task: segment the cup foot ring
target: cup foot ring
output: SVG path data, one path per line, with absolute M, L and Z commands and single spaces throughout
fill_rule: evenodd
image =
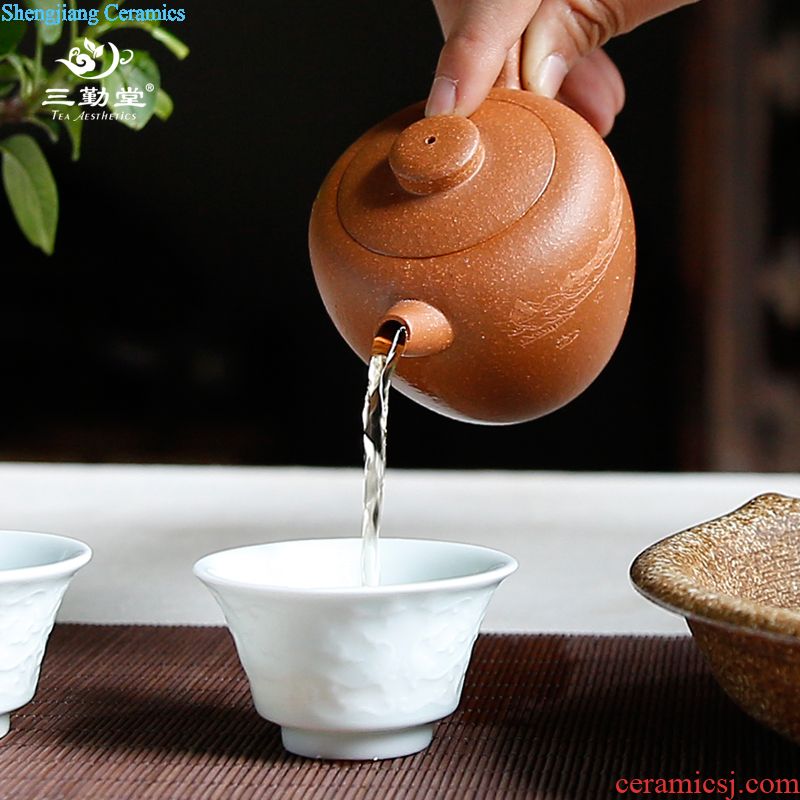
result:
M 282 727 L 281 732 L 283 745 L 289 752 L 309 758 L 341 760 L 374 760 L 395 758 L 413 754 L 425 749 L 431 742 L 435 725 L 430 723 L 396 730 L 363 732 L 345 731 L 320 731 L 286 727 Z
M 10 713 L 0 714 L 0 740 L 9 733 L 10 727 Z

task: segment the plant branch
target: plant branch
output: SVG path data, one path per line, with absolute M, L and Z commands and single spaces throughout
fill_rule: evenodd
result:
M 75 14 L 73 14 L 73 18 L 70 23 L 70 32 L 71 44 L 75 42 L 78 38 L 78 24 L 77 19 Z M 70 9 L 74 12 L 77 10 L 77 5 L 76 0 L 69 0 Z
M 104 0 L 99 9 L 99 15 L 102 16 L 104 15 L 106 10 L 111 4 L 113 0 Z M 117 5 L 122 5 L 126 0 L 118 0 Z
M 0 126 L 8 124 L 17 124 L 22 122 L 27 115 L 26 106 L 24 102 L 19 95 L 0 101 Z
M 37 88 L 41 80 L 43 56 L 43 40 L 39 29 L 37 25 L 36 32 L 36 37 L 33 74 L 32 78 L 34 91 Z

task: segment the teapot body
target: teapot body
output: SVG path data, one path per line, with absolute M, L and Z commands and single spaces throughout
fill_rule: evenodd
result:
M 528 116 L 538 138 L 521 201 L 503 194 L 514 192 L 506 171 L 493 182 L 465 186 L 447 214 L 429 215 L 430 199 L 408 193 L 401 187 L 375 190 L 370 181 L 390 185 L 380 152 L 369 162 L 369 147 L 379 149 L 423 116 L 423 104 L 406 109 L 370 131 L 341 157 L 325 180 L 313 208 L 309 233 L 310 254 L 317 284 L 327 310 L 342 336 L 362 359 L 368 360 L 378 325 L 388 317 L 405 323 L 403 315 L 389 312 L 417 302 L 437 311 L 449 329 L 434 348 L 411 347 L 396 369 L 394 386 L 417 402 L 447 416 L 471 422 L 505 424 L 534 419 L 559 408 L 581 393 L 603 369 L 620 340 L 631 301 L 635 263 L 634 226 L 630 201 L 621 174 L 603 140 L 583 119 L 559 103 L 516 90 L 494 89 L 479 113 L 513 115 L 513 127 L 503 134 L 500 120 L 502 147 L 528 158 Z M 361 206 L 369 208 L 387 245 L 369 240 L 374 232 L 365 224 Z M 487 139 L 486 161 L 501 158 Z M 366 165 L 361 174 L 351 166 L 357 158 Z M 410 343 L 414 343 L 414 320 L 409 317 Z M 342 193 L 349 174 L 351 187 Z

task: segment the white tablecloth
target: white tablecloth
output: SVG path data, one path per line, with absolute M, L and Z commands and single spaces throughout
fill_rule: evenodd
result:
M 800 475 L 703 475 L 428 472 L 390 470 L 387 482 L 384 533 L 388 536 L 428 537 L 489 545 L 509 552 L 520 561 L 520 569 L 499 588 L 484 624 L 486 630 L 627 633 L 672 633 L 686 630 L 682 620 L 649 604 L 632 589 L 627 575 L 630 562 L 641 549 L 663 536 L 728 511 L 766 490 L 800 495 Z M 359 535 L 361 478 L 359 470 L 287 468 L 271 469 L 191 467 L 46 465 L 0 464 L 0 528 L 58 532 L 85 540 L 94 550 L 93 562 L 76 576 L 61 609 L 60 620 L 105 623 L 222 624 L 222 617 L 207 590 L 191 575 L 195 559 L 218 549 L 279 539 Z

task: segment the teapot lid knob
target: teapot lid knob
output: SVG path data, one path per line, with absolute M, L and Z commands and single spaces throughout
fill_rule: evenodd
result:
M 484 149 L 478 128 L 469 118 L 457 116 L 437 116 L 419 120 L 402 131 L 395 141 L 389 154 L 389 164 L 400 185 L 408 192 L 418 195 L 428 195 L 449 190 L 465 182 L 478 172 L 484 162 Z
M 556 144 L 551 124 L 564 131 L 549 108 L 558 105 L 519 91 L 496 89 L 472 117 L 446 116 L 422 118 L 422 104 L 405 109 L 369 131 L 353 146 L 338 184 L 336 203 L 338 220 L 353 240 L 373 253 L 402 258 L 429 258 L 461 251 L 494 238 L 522 218 L 546 192 L 556 167 Z

